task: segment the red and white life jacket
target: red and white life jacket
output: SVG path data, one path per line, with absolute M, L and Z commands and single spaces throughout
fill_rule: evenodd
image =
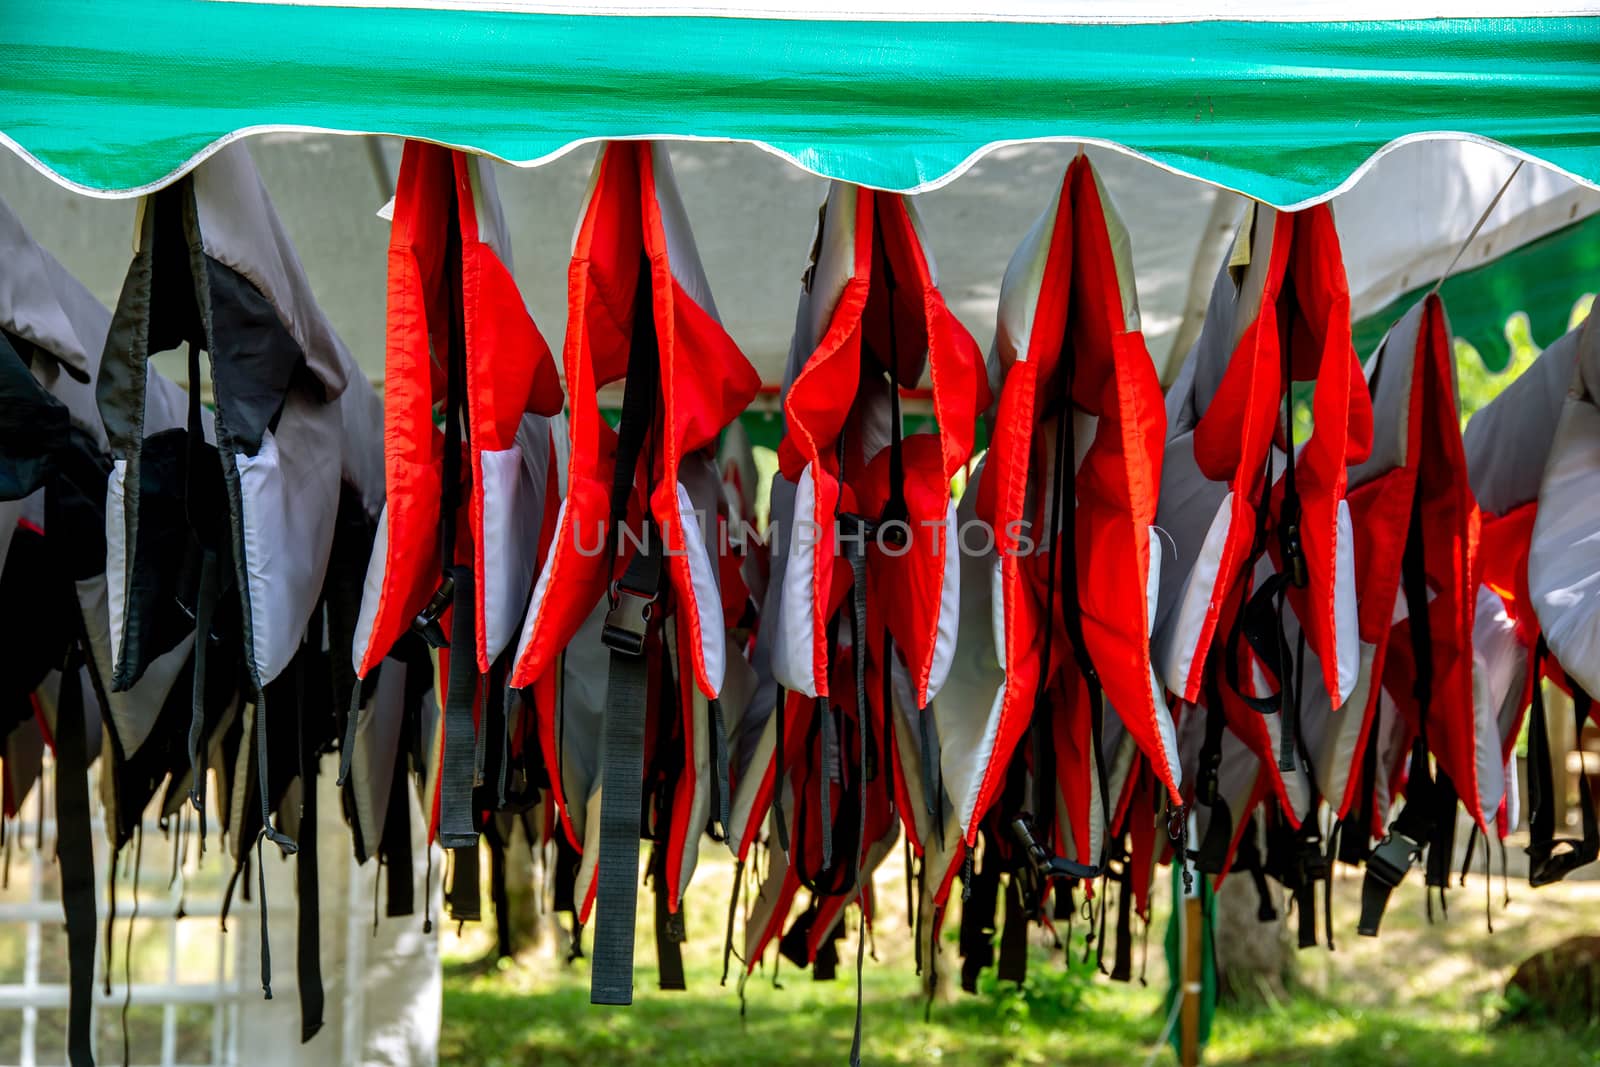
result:
M 1362 933 L 1375 933 L 1387 891 L 1402 877 L 1415 856 L 1397 849 L 1403 838 L 1430 844 L 1429 884 L 1442 886 L 1448 872 L 1458 797 L 1480 826 L 1499 807 L 1505 783 L 1493 722 L 1483 723 L 1475 710 L 1472 646 L 1479 514 L 1469 483 L 1455 384 L 1453 338 L 1441 299 L 1429 294 L 1391 328 L 1366 367 L 1375 423 L 1373 454 L 1350 471 L 1349 505 L 1355 522 L 1362 674 L 1347 706 L 1335 710 L 1318 694 L 1302 694 L 1302 721 L 1320 793 L 1343 824 L 1341 854 L 1346 860 L 1367 859 L 1370 885 L 1363 898 Z M 1411 752 L 1406 805 L 1385 832 L 1387 807 L 1379 807 L 1375 784 L 1379 776 L 1393 784 L 1401 767 L 1385 762 L 1397 750 Z M 1399 716 L 1396 722 L 1379 724 L 1380 716 Z M 1368 848 L 1372 837 L 1384 838 L 1373 851 Z M 1379 736 L 1387 737 L 1388 751 L 1380 750 Z
M 470 796 L 480 720 L 479 688 L 513 638 L 533 583 L 551 455 L 550 418 L 561 410 L 562 394 L 554 361 L 520 296 L 511 273 L 509 242 L 488 159 L 412 140 L 406 144 L 397 183 L 388 258 L 384 449 L 387 501 L 367 574 L 353 652 L 357 675 L 366 678 L 414 626 L 435 646 L 448 645 L 440 660 L 448 691 L 428 758 L 435 790 L 423 802 L 431 833 L 448 847 L 476 846 L 477 834 Z M 435 405 L 444 406 L 445 430 L 435 426 Z
M 1263 551 L 1281 553 L 1282 545 L 1256 544 L 1261 510 L 1279 511 L 1278 501 L 1288 487 L 1283 458 L 1293 445 L 1294 487 L 1299 498 L 1298 539 L 1304 558 L 1304 584 L 1289 596 L 1323 668 L 1321 680 L 1335 706 L 1343 706 L 1357 679 L 1359 663 L 1351 525 L 1345 494 L 1346 466 L 1366 459 L 1371 435 L 1371 409 L 1350 340 L 1349 298 L 1333 216 L 1325 205 L 1290 214 L 1255 205 L 1242 225 L 1230 259 L 1219 274 L 1200 338 L 1168 398 L 1169 430 L 1158 524 L 1176 539 L 1181 567 L 1164 574 L 1159 630 L 1162 672 L 1169 690 L 1189 701 L 1199 698 L 1208 654 L 1222 630 L 1222 616 Z M 1292 381 L 1316 381 L 1312 412 L 1315 431 L 1303 443 L 1287 439 L 1284 415 Z M 1275 514 L 1264 522 L 1284 539 L 1293 516 Z
M 785 922 L 793 895 L 801 884 L 815 887 L 817 907 L 798 919 L 787 951 L 810 963 L 893 840 L 897 814 L 919 854 L 942 833 L 951 810 L 939 781 L 939 743 L 929 704 L 949 676 L 960 606 L 960 563 L 951 480 L 971 455 L 977 416 L 990 402 L 977 345 L 946 306 L 910 199 L 835 182 L 823 206 L 798 310 L 784 393 L 785 430 L 771 509 L 778 537 L 756 661 L 768 651 L 778 690 L 749 781 L 759 784 L 736 822 L 748 838 L 770 805 L 790 852 L 771 874 L 747 930 L 747 961 L 752 963 Z M 902 437 L 900 395 L 921 381 L 925 371 L 930 382 L 935 429 Z
M 986 717 L 970 714 L 968 732 L 944 763 L 969 847 L 1013 767 L 1013 756 L 1029 728 L 1044 731 L 1032 757 L 1047 755 L 1049 767 L 1033 767 L 1032 775 L 1055 773 L 1050 806 L 1030 798 L 1042 845 L 1096 868 L 1118 794 L 1106 780 L 1112 754 L 1091 743 L 1113 719 L 1151 762 L 1172 803 L 1180 802 L 1176 738 L 1160 681 L 1152 667 L 1150 641 L 1161 569 L 1161 542 L 1154 526 L 1166 423 L 1160 387 L 1141 332 L 1127 232 L 1086 157 L 1079 157 L 1069 168 L 1051 203 L 1010 261 L 1001 294 L 990 375 L 1001 383 L 992 437 L 978 496 L 978 512 L 994 532 L 999 563 L 992 619 L 1005 683 Z M 1007 833 L 1018 812 L 1007 812 L 1002 822 Z M 1065 810 L 1064 825 L 1054 818 L 1057 804 Z
M 658 845 L 655 885 L 664 895 L 665 914 L 678 915 L 705 827 L 725 821 L 726 757 L 718 699 L 744 650 L 730 644 L 718 579 L 723 547 L 716 543 L 722 494 L 715 451 L 719 433 L 744 410 L 758 391 L 760 379 L 721 324 L 695 249 L 664 145 L 617 141 L 606 146 L 598 159 L 576 235 L 568 278 L 568 329 L 563 357 L 571 403 L 565 488 L 548 557 L 538 577 L 520 640 L 511 685 L 533 687 L 541 737 L 565 832 L 584 851 L 576 895 L 580 916 L 586 916 L 605 882 L 603 765 L 600 733 L 615 716 L 601 713 L 619 681 L 615 650 L 610 683 L 592 692 L 607 675 L 575 680 L 570 661 L 605 663 L 606 641 L 632 639 L 651 680 L 642 739 L 647 821 Z M 589 750 L 576 762 L 557 750 L 557 711 L 574 684 L 590 690 Z M 622 384 L 622 422 L 615 431 L 600 414 L 601 390 Z M 603 993 L 597 960 L 594 997 L 625 996 L 632 957 L 611 961 L 628 972 L 611 995 Z M 631 925 L 632 916 L 612 915 L 601 901 L 596 948 L 605 940 L 607 921 Z M 618 605 L 639 607 L 628 630 L 608 623 Z M 632 588 L 630 567 L 650 568 L 651 590 Z M 640 811 L 618 817 L 640 826 Z

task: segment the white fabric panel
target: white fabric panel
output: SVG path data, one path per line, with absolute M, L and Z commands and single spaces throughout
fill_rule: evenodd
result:
M 244 566 L 253 674 L 262 686 L 274 680 L 294 656 L 324 582 L 338 506 L 340 471 L 337 464 L 339 424 L 337 408 L 320 405 L 292 391 L 286 399 L 276 432 L 266 431 L 257 456 L 235 455 L 240 487 Z
M 300 347 L 306 361 L 330 398 L 342 391 L 355 368 L 350 355 L 317 304 L 294 247 L 280 221 L 243 140 L 235 141 L 210 156 L 191 173 L 204 252 L 248 279 L 272 304 L 283 325 Z
M 958 630 L 951 667 L 940 693 L 929 705 L 940 741 L 940 762 L 946 790 L 964 834 L 976 830 L 973 816 L 983 776 L 994 748 L 1006 682 L 1002 666 L 1005 633 L 999 556 L 992 551 L 987 557 L 969 559 L 960 571 L 961 597 L 970 608 L 958 616 Z M 976 519 L 976 499 L 985 468 L 980 464 L 957 511 L 960 525 Z
M 668 148 L 663 141 L 651 141 L 649 148 L 658 208 L 666 241 L 671 274 L 687 295 L 714 320 L 720 320 L 677 186 Z
M 1335 637 L 1338 671 L 1338 705 L 1342 707 L 1349 699 L 1356 685 L 1360 667 L 1360 638 L 1352 519 L 1347 500 L 1342 497 L 1338 503 L 1336 534 L 1334 609 L 1335 623 Z
M 1553 656 L 1587 692 L 1600 692 L 1600 410 L 1587 400 L 1572 397 L 1565 404 L 1542 485 L 1530 549 L 1528 574 L 1533 605 Z
M 111 670 L 115 671 L 123 662 L 129 574 L 129 563 L 124 520 L 127 461 L 123 458 L 115 458 L 107 485 L 106 530 L 107 551 L 106 572 L 108 592 L 109 631 L 113 656 Z
M 565 534 L 568 502 L 564 495 L 556 517 L 556 537 L 549 557 L 544 562 L 535 585 L 518 642 L 517 656 L 519 660 L 525 655 L 531 643 L 538 618 L 549 590 L 552 565 L 555 559 L 556 549 Z
M 478 230 L 478 239 L 489 248 L 509 272 L 513 266 L 510 232 L 505 219 L 494 175 L 494 161 L 485 156 L 468 154 L 468 172 L 472 190 L 474 211 Z
M 480 668 L 496 659 L 512 638 L 533 583 L 542 493 L 536 493 L 520 442 L 505 450 L 477 450 L 483 501 L 483 572 L 479 577 L 480 606 L 483 613 L 485 645 L 479 652 Z
M 364 580 L 362 599 L 353 636 L 352 663 L 355 669 L 359 671 L 363 660 L 367 656 L 384 581 L 386 568 L 388 515 L 386 503 L 378 516 L 374 540 Z
M 948 504 L 944 532 L 945 555 L 936 639 L 931 660 L 926 700 L 931 701 L 942 688 L 948 677 L 955 654 L 959 625 L 962 560 L 962 549 L 958 541 L 957 507 L 953 501 Z
M 1204 541 L 1185 582 L 1176 612 L 1158 639 L 1158 656 L 1159 668 L 1168 689 L 1183 695 L 1192 674 L 1199 632 L 1210 610 L 1223 552 L 1231 526 L 1233 494 L 1230 490 L 1224 496 L 1210 524 Z
M 782 542 L 779 551 L 784 561 L 778 616 L 772 622 L 779 631 L 774 647 L 773 674 L 784 688 L 813 698 L 817 695 L 813 643 L 813 582 L 815 570 L 815 546 L 804 543 L 821 533 L 814 528 L 815 490 L 810 467 L 802 472 L 794 494 L 793 518 L 788 529 L 781 530 Z M 806 536 L 799 536 L 801 523 L 808 524 Z
M 1469 481 L 1478 503 L 1487 513 L 1501 515 L 1538 497 L 1541 478 L 1547 464 L 1559 419 L 1578 361 L 1579 331 L 1572 330 L 1550 345 L 1537 359 L 1490 403 L 1473 415 L 1462 434 L 1467 461 Z
M 707 680 L 715 693 L 720 693 L 725 673 L 726 634 L 716 574 L 709 557 L 694 506 L 683 483 L 676 484 L 676 499 L 679 523 L 683 533 L 686 560 L 690 573 L 696 609 L 701 628 L 701 656 Z
M 790 383 L 823 336 L 846 286 L 855 274 L 855 239 L 859 190 L 854 186 L 832 181 L 828 187 L 825 201 L 820 209 L 817 235 L 813 237 L 813 257 L 809 274 L 809 286 L 803 294 L 797 312 L 796 330 L 784 384 Z
M 1507 744 L 1520 724 L 1524 709 L 1522 695 L 1527 683 L 1531 651 L 1518 637 L 1515 624 L 1506 611 L 1504 601 L 1485 585 L 1477 589 L 1473 637 L 1474 683 L 1474 699 L 1485 704 L 1497 722 L 1497 733 L 1502 745 Z
M 990 353 L 989 366 L 991 386 L 997 388 L 1001 380 L 1000 369 L 1013 363 L 1028 361 L 1033 324 L 1061 198 L 1061 184 L 1056 183 L 1049 204 L 1025 235 L 1006 267 L 1000 291 L 994 338 Z

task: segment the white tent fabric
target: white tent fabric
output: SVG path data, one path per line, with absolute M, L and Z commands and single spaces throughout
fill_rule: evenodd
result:
M 679 141 L 670 148 L 685 205 L 727 328 L 770 385 L 780 382 L 804 259 L 826 182 L 750 145 Z M 377 214 L 399 161 L 396 141 L 288 132 L 250 139 L 250 148 L 321 303 L 361 367 L 375 380 L 382 376 L 386 224 Z M 1398 146 L 1334 201 L 1356 319 L 1362 318 L 1443 272 L 1515 163 L 1493 147 L 1469 141 L 1430 141 Z M 1136 280 L 1146 337 L 1159 370 L 1173 366 L 1196 334 L 1214 273 L 1237 222 L 1243 198 L 1109 149 L 1088 148 L 1109 192 L 1125 210 L 1140 273 Z M 1036 144 L 997 149 L 952 183 L 916 197 L 950 306 L 983 346 L 993 334 L 997 296 L 1006 261 L 1077 150 L 1071 144 Z M 516 279 L 541 331 L 554 340 L 565 332 L 566 262 L 596 149 L 589 145 L 532 170 L 495 165 L 508 226 L 517 241 Z M 114 302 L 129 253 L 134 204 L 82 198 L 51 182 L 10 154 L 0 152 L 0 193 L 46 247 L 105 303 Z M 1455 270 L 1468 270 L 1600 210 L 1600 193 L 1532 162 L 1524 166 Z

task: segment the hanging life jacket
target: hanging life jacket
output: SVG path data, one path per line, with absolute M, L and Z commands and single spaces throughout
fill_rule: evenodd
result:
M 490 732 L 500 744 L 505 731 L 490 731 L 486 705 L 503 706 L 491 673 L 516 632 L 533 580 L 551 452 L 549 417 L 559 413 L 563 396 L 549 349 L 529 316 L 511 274 L 509 241 L 488 159 L 412 140 L 406 144 L 397 183 L 389 249 L 384 441 L 387 502 L 369 568 L 353 650 L 357 674 L 366 678 L 410 629 L 440 651 L 444 709 L 428 742 L 425 811 L 430 839 L 452 849 L 476 849 L 481 814 L 473 800 L 474 785 L 482 778 Z M 435 409 L 442 403 L 444 429 L 435 426 Z M 348 722 L 353 729 L 361 716 L 353 709 Z
M 616 141 L 601 151 L 575 239 L 568 279 L 568 331 L 563 356 L 571 402 L 568 472 L 550 555 L 539 575 L 521 636 L 512 685 L 534 685 L 546 760 L 567 835 L 585 851 L 580 881 L 581 916 L 598 906 L 591 999 L 598 1003 L 631 1003 L 633 925 L 641 829 L 655 839 L 660 853 L 653 876 L 665 916 L 677 917 L 704 828 L 726 824 L 726 743 L 719 702 L 730 657 L 713 545 L 708 546 L 721 492 L 713 450 L 719 433 L 754 399 L 760 379 L 720 323 L 689 232 L 665 145 Z M 601 641 L 611 654 L 599 738 L 589 737 L 591 763 L 575 775 L 557 748 L 553 716 L 563 653 L 587 642 L 580 655 L 591 656 Z M 614 431 L 600 415 L 601 389 L 622 382 L 622 420 Z M 585 791 L 590 828 L 573 825 L 574 789 Z M 600 642 L 582 632 L 587 618 L 599 622 Z
M 1575 740 L 1581 754 L 1584 728 L 1591 717 L 1600 725 L 1591 694 L 1600 690 L 1600 671 L 1593 663 L 1600 641 L 1600 604 L 1591 588 L 1597 555 L 1593 542 L 1597 523 L 1584 509 L 1596 486 L 1595 464 L 1600 448 L 1600 329 L 1593 314 L 1550 349 L 1573 363 L 1540 480 L 1536 510 L 1528 540 L 1526 593 L 1541 634 L 1530 671 L 1529 770 L 1529 838 L 1530 883 L 1539 885 L 1563 879 L 1575 868 L 1600 860 L 1600 829 L 1587 762 L 1582 762 L 1578 781 L 1582 839 L 1555 838 L 1553 759 L 1565 759 L 1565 753 L 1551 753 L 1541 682 L 1545 671 L 1572 696 Z
M 262 914 L 261 980 L 267 998 L 271 993 L 262 848 L 269 839 L 286 854 L 297 852 L 301 807 L 281 804 L 296 776 L 303 796 L 315 789 L 316 754 L 333 743 L 333 703 L 348 694 L 306 683 L 329 675 L 325 647 L 340 647 L 350 631 L 325 633 L 323 619 L 354 620 L 354 590 L 330 571 L 330 560 L 363 553 L 382 502 L 380 402 L 316 304 L 302 268 L 244 145 L 228 147 L 140 205 L 137 247 L 112 322 L 96 393 L 114 458 L 108 493 L 108 579 L 115 690 L 134 685 L 172 645 L 172 605 L 178 603 L 196 631 L 192 706 L 187 734 L 192 800 L 204 815 L 207 766 L 219 744 L 228 842 L 239 870 L 255 842 Z M 183 429 L 154 432 L 146 420 L 149 357 L 180 345 L 187 346 L 189 397 Z M 322 995 L 316 954 L 301 953 L 299 981 L 303 1040 L 321 1027 Z M 213 448 L 201 404 L 200 350 L 208 354 L 215 426 Z M 317 921 L 314 897 L 302 896 L 300 944 L 315 944 Z M 296 861 L 302 886 L 315 886 L 316 848 L 307 847 Z
M 1498 724 L 1501 757 L 1507 772 L 1506 802 L 1498 819 L 1501 838 L 1517 827 L 1514 752 L 1535 687 L 1532 665 L 1542 629 L 1529 586 L 1529 555 L 1544 473 L 1549 463 L 1569 389 L 1577 374 L 1580 326 L 1547 347 L 1527 369 L 1470 419 L 1462 436 L 1472 490 L 1483 511 L 1474 633 L 1474 658 L 1479 700 Z M 1530 765 L 1530 774 L 1548 774 L 1548 769 Z
M 988 369 L 1001 388 L 976 508 L 995 538 L 997 590 L 979 604 L 990 604 L 1004 681 L 988 712 L 940 703 L 940 726 L 949 736 L 944 766 L 969 847 L 1021 762 L 1012 758 L 1026 737 L 1030 787 L 1014 792 L 1025 807 L 1000 811 L 1000 833 L 1016 836 L 1020 819 L 1041 849 L 1070 860 L 1083 879 L 1100 874 L 1133 754 L 1103 747 L 1108 738 L 1126 735 L 1150 762 L 1171 804 L 1182 803 L 1176 737 L 1160 681 L 1152 668 L 1150 641 L 1161 571 L 1161 542 L 1154 525 L 1166 422 L 1159 383 L 1143 341 L 1126 230 L 1086 156 L 1073 161 L 1050 203 L 1011 259 L 1000 294 L 997 334 Z
M 842 911 L 886 849 L 896 811 L 919 855 L 932 842 L 942 849 L 946 823 L 953 814 L 940 783 L 938 734 L 928 706 L 944 683 L 952 661 L 959 610 L 960 558 L 950 481 L 971 455 L 977 416 L 990 401 L 976 344 L 945 306 L 911 200 L 835 182 L 821 211 L 800 301 L 784 392 L 785 429 L 773 491 L 776 544 L 762 632 L 780 691 L 767 725 L 774 768 L 766 787 L 795 882 L 825 889 L 829 908 Z M 925 369 L 932 385 L 933 429 L 905 436 L 900 395 L 922 380 Z M 831 925 L 826 914 L 812 927 L 818 944 Z M 848 807 L 835 805 L 832 792 L 848 786 Z M 839 673 L 848 646 L 852 674 Z
M 129 691 L 112 691 L 106 574 L 106 486 L 111 465 L 108 444 L 94 395 L 111 314 L 29 235 L 8 206 L 0 202 L 0 242 L 8 266 L 0 283 L 0 603 L 8 607 L 0 631 L 9 652 L 0 666 L 0 730 L 4 735 L 4 816 L 14 817 L 39 776 L 46 747 L 53 753 L 59 866 L 67 934 L 69 1062 L 92 1063 L 90 1026 L 96 931 L 96 897 L 87 768 L 102 753 L 109 835 L 115 845 L 169 775 L 181 772 L 164 714 L 187 717 L 190 701 L 186 665 L 195 642 L 186 634 Z M 152 427 L 183 424 L 183 391 L 151 371 L 144 418 Z
M 1333 219 L 1325 205 L 1294 214 L 1252 206 L 1214 288 L 1204 327 L 1167 399 L 1169 430 L 1157 523 L 1174 538 L 1180 566 L 1164 569 L 1156 627 L 1159 667 L 1170 690 L 1189 702 L 1201 701 L 1208 671 L 1220 671 L 1219 698 L 1205 700 L 1209 713 L 1223 712 L 1229 728 L 1263 759 L 1284 814 L 1297 824 L 1309 808 L 1295 781 L 1303 775 L 1295 691 L 1304 675 L 1281 621 L 1292 612 L 1323 670 L 1307 684 L 1323 686 L 1334 706 L 1342 707 L 1356 683 L 1359 666 L 1352 531 L 1345 491 L 1346 465 L 1366 459 L 1371 439 L 1371 407 L 1350 342 L 1348 296 Z M 1311 407 L 1316 432 L 1303 442 L 1295 440 L 1292 383 L 1315 381 Z M 1196 778 L 1199 802 L 1205 803 L 1218 753 L 1207 745 Z
M 1453 339 L 1441 300 L 1429 294 L 1391 328 L 1366 368 L 1377 432 L 1372 456 L 1351 470 L 1348 500 L 1355 520 L 1363 669 L 1352 703 L 1337 711 L 1309 698 L 1303 713 L 1320 789 L 1339 820 L 1357 812 L 1340 833 L 1351 835 L 1344 855 L 1367 860 L 1360 932 L 1374 936 L 1389 894 L 1427 848 L 1429 886 L 1443 889 L 1447 882 L 1458 798 L 1481 827 L 1499 807 L 1505 784 L 1492 721 L 1484 723 L 1475 709 L 1471 647 L 1476 599 L 1474 590 L 1479 518 L 1468 477 L 1455 389 Z M 1394 771 L 1368 741 L 1381 706 L 1399 716 L 1388 753 L 1411 752 L 1405 805 L 1385 831 L 1373 826 L 1386 815 L 1373 792 L 1377 775 L 1394 780 Z M 1361 765 L 1368 757 L 1380 763 L 1369 776 Z M 1369 850 L 1372 835 L 1383 838 Z

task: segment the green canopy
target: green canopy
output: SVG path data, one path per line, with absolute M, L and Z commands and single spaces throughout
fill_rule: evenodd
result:
M 888 3 L 884 16 L 860 21 L 836 16 L 857 4 L 823 3 L 820 19 L 580 14 L 607 6 L 570 3 L 418 3 L 389 7 L 167 0 L 112 5 L 88 0 L 31 0 L 0 15 L 6 73 L 0 88 L 4 133 L 66 182 L 97 192 L 135 192 L 168 180 L 221 140 L 242 131 L 290 128 L 391 133 L 468 147 L 517 163 L 537 162 L 590 139 L 643 137 L 732 139 L 759 143 L 826 177 L 900 190 L 937 186 L 993 146 L 1049 138 L 1116 144 L 1176 170 L 1283 207 L 1329 196 L 1387 145 L 1444 132 L 1492 140 L 1592 183 L 1600 179 L 1600 40 L 1593 20 L 1571 16 L 1347 21 L 1090 21 L 1105 5 L 1019 3 L 1016 13 L 972 14 L 943 3 Z M 639 5 L 648 12 L 721 8 L 660 2 Z M 1405 13 L 1403 3 L 1342 5 Z M 1262 5 L 1213 4 L 1223 15 Z M 779 10 L 748 3 L 729 11 Z

